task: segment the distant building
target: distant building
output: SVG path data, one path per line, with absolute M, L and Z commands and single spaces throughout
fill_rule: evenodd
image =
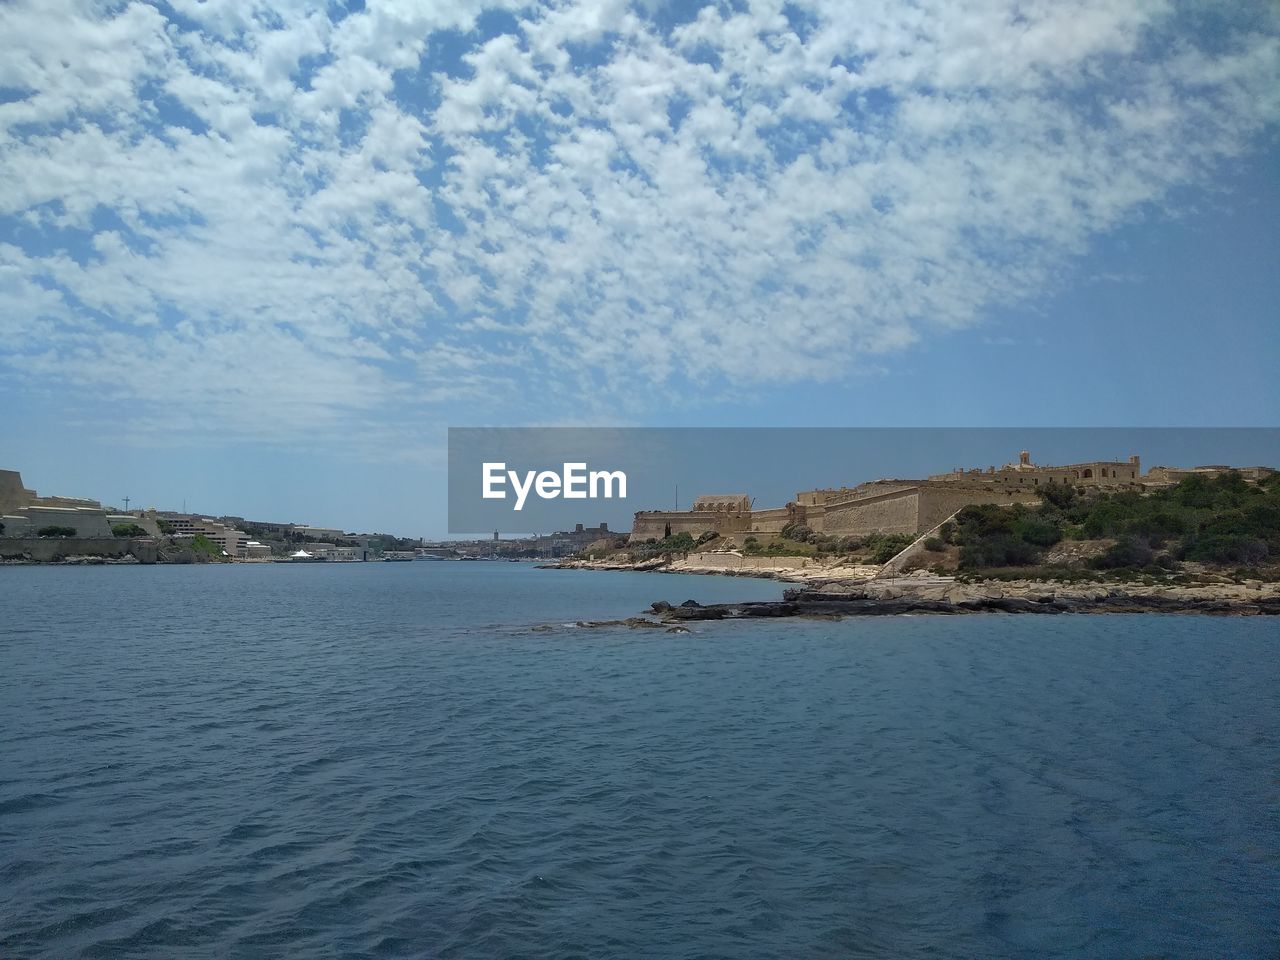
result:
M 255 540 L 248 540 L 241 545 L 239 557 L 242 559 L 266 559 L 272 557 L 272 550 L 270 546 L 259 542 Z
M 1242 467 L 1232 467 L 1224 465 L 1207 465 L 1188 468 L 1180 468 L 1164 466 L 1155 466 L 1150 469 L 1144 481 L 1149 485 L 1172 485 L 1191 477 L 1200 477 L 1211 479 L 1229 472 L 1238 472 L 1245 480 L 1256 482 L 1276 474 L 1276 469 L 1264 466 Z
M 1043 466 L 1031 463 L 1029 451 L 1020 452 L 1018 463 L 1005 465 L 998 469 L 991 467 L 984 471 L 978 469 L 964 470 L 959 468 L 949 473 L 931 476 L 929 481 L 962 482 L 974 482 L 1012 486 L 1036 486 L 1042 483 L 1068 483 L 1076 486 L 1115 487 L 1137 486 L 1142 483 L 1140 458 L 1134 455 L 1123 461 L 1097 461 L 1057 466 Z
M 203 536 L 218 546 L 220 550 L 230 557 L 241 557 L 242 547 L 252 538 L 246 532 L 215 519 L 198 515 L 169 512 L 162 512 L 157 515 L 166 521 L 171 529 L 170 535 L 176 539 L 193 538 L 198 535 Z
M 603 522 L 594 527 L 586 527 L 581 523 L 576 524 L 573 531 L 561 531 L 533 538 L 532 549 L 540 555 L 549 557 L 566 556 L 588 547 L 597 541 L 612 537 L 607 524 Z
M 345 537 L 345 532 L 337 528 L 324 528 L 301 524 L 296 524 L 291 526 L 290 532 L 317 541 L 336 541 Z

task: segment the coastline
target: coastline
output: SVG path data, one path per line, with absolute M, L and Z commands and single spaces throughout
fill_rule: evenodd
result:
M 634 563 L 616 561 L 569 558 L 540 565 L 548 569 L 573 569 L 746 577 L 804 584 L 828 581 L 860 582 L 875 577 L 882 569 L 879 565 L 834 563 L 824 562 L 805 557 L 745 557 L 734 554 L 697 554 L 676 559 L 660 557 Z
M 880 568 L 863 566 L 815 565 L 800 568 L 762 565 L 748 570 L 721 568 L 686 559 L 678 561 L 625 564 L 576 559 L 546 566 L 553 568 L 747 576 L 797 583 L 797 587 L 785 590 L 783 600 L 703 605 L 691 600 L 677 606 L 658 600 L 651 611 L 662 622 L 763 617 L 803 617 L 826 618 L 866 615 L 1005 613 L 1049 614 L 1072 613 L 1173 613 L 1239 616 L 1280 615 L 1280 583 L 1249 579 L 1239 582 L 1220 576 L 1214 582 L 1068 581 L 1051 579 L 965 580 L 921 571 L 876 580 Z

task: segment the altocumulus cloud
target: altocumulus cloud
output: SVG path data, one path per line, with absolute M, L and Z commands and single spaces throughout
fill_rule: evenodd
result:
M 670 6 L 655 2 L 429 3 L 372 0 L 351 12 L 313 4 L 175 0 L 165 5 L 19 0 L 0 11 L 0 360 L 19 383 L 87 392 L 129 403 L 138 425 L 188 423 L 239 436 L 325 435 L 385 422 L 382 412 L 473 398 L 499 412 L 533 381 L 571 412 L 586 396 L 614 404 L 641 385 L 716 384 L 837 377 L 939 330 L 976 324 L 992 305 L 1031 296 L 1090 241 L 1185 185 L 1203 183 L 1280 116 L 1280 34 L 1274 5 L 1180 5 L 1152 0 L 809 1 Z M 217 372 L 217 390 L 190 389 L 194 370 Z

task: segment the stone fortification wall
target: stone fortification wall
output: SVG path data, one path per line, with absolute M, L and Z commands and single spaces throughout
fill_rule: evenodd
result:
M 701 569 L 731 571 L 751 571 L 775 569 L 803 569 L 817 565 L 817 561 L 808 557 L 761 557 L 743 556 L 736 554 L 692 553 L 687 556 L 685 563 L 689 566 Z
M 913 486 L 893 489 L 888 492 L 825 505 L 820 516 L 811 516 L 809 526 L 827 535 L 859 537 L 877 533 L 890 534 L 917 534 L 938 524 L 963 506 L 990 503 L 1034 503 L 1040 499 L 1035 489 L 1013 489 L 991 484 L 963 484 L 952 481 L 922 481 Z
M 750 514 L 720 512 L 668 511 L 646 511 L 635 514 L 630 541 L 643 541 L 649 539 L 662 539 L 668 535 L 687 533 L 696 538 L 709 531 L 719 534 L 750 531 L 751 525 Z
M 875 495 L 826 505 L 821 517 L 821 532 L 827 535 L 860 537 L 876 533 L 916 533 L 918 525 L 919 494 L 914 486 Z
M 964 506 L 993 503 L 1000 504 L 1024 503 L 1028 504 L 1038 502 L 1040 498 L 1038 490 L 1009 488 L 982 484 L 958 484 L 954 482 L 927 482 L 920 485 L 920 501 L 917 532 L 926 530 L 941 522 Z
M 23 485 L 20 473 L 16 471 L 0 470 L 0 514 L 11 513 L 17 509 L 30 503 L 35 497 L 35 491 L 27 489 Z
M 803 517 L 803 510 L 798 510 L 792 507 L 783 507 L 773 509 L 753 511 L 751 515 L 750 533 L 756 534 L 775 535 L 781 533 L 782 529 L 794 520 Z
M 156 563 L 158 553 L 157 544 L 147 540 L 113 538 L 12 538 L 0 539 L 0 559 L 27 559 L 37 562 L 53 562 L 75 556 L 95 556 L 117 558 L 132 556 L 143 563 Z

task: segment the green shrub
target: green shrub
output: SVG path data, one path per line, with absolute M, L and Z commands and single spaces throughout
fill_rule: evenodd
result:
M 915 539 L 909 535 L 897 534 L 878 535 L 868 539 L 873 541 L 872 545 L 873 550 L 869 560 L 875 564 L 882 564 L 886 563 L 899 553 Z
M 936 537 L 930 537 L 925 540 L 923 545 L 925 550 L 932 552 L 943 552 L 946 548 L 946 544 L 943 539 Z
M 111 530 L 114 537 L 143 537 L 148 536 L 146 530 L 134 523 L 118 524 L 112 526 Z
M 76 528 L 56 525 L 48 525 L 37 530 L 37 537 L 51 537 L 62 538 L 75 537 L 77 534 Z
M 1060 484 L 1053 483 L 1043 486 L 1039 491 L 1046 502 L 1053 507 L 1060 509 L 1065 509 L 1071 506 L 1076 498 L 1076 491 L 1074 487 L 1067 483 Z
M 222 549 L 215 543 L 203 534 L 196 533 L 190 543 L 191 548 L 194 553 L 212 557 L 220 557 L 222 554 Z
M 1036 546 L 1025 541 L 1008 532 L 997 533 L 965 542 L 960 551 L 960 566 L 969 569 L 988 567 L 1002 567 L 1035 564 L 1039 559 L 1041 553 Z
M 802 521 L 791 521 L 782 527 L 779 535 L 783 538 L 801 542 L 806 541 L 811 534 L 809 527 Z
M 1222 564 L 1237 563 L 1252 567 L 1267 559 L 1270 553 L 1270 549 L 1265 541 L 1244 534 L 1215 534 L 1199 540 L 1186 550 L 1185 557 L 1189 560 Z
M 654 552 L 687 552 L 695 546 L 695 540 L 690 533 L 683 531 L 649 543 Z
M 1101 570 L 1136 569 L 1148 566 L 1154 560 L 1154 552 L 1146 542 L 1136 537 L 1125 537 L 1107 549 L 1105 553 L 1091 560 L 1089 564 L 1092 568 Z
M 1016 520 L 1013 525 L 1013 533 L 1027 543 L 1042 547 L 1052 546 L 1060 541 L 1063 535 L 1060 527 L 1049 520 L 1034 516 L 1026 516 Z

